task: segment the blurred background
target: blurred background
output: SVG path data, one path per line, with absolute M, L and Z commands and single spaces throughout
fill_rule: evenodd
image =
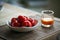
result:
M 21 7 L 22 7 L 33 10 L 39 12 L 43 11 L 41 10 L 47 10 L 45 9 L 52 10 L 55 12 L 54 15 L 56 17 L 60 18 L 60 9 L 59 11 L 60 7 L 60 0 L 0 0 L 0 9 L 1 9 L 4 2 L 14 5 Z

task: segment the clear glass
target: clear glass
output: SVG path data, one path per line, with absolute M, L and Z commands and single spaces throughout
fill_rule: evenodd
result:
M 41 19 L 41 23 L 42 27 L 51 27 L 54 23 L 54 17 L 53 16 L 54 12 L 51 10 L 43 10 L 42 13 Z

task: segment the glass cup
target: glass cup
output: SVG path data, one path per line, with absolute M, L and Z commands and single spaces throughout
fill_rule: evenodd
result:
M 41 23 L 42 27 L 49 27 L 53 26 L 54 22 L 54 17 L 53 16 L 54 12 L 51 10 L 43 10 L 42 12 L 41 19 Z

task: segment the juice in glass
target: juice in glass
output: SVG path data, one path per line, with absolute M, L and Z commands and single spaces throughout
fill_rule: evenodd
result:
M 42 18 L 41 21 L 42 25 L 46 27 L 50 27 L 52 24 L 53 26 L 54 20 L 51 18 Z
M 51 10 L 46 10 L 42 11 L 41 21 L 41 25 L 44 27 L 51 27 L 54 23 L 53 13 L 55 13 Z

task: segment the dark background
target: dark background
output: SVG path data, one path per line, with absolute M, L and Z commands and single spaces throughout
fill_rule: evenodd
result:
M 60 18 L 60 0 L 0 0 L 0 10 L 2 6 L 4 2 L 5 2 L 18 6 L 22 7 L 33 10 L 38 12 L 42 12 L 40 11 L 48 9 L 50 10 L 53 10 L 55 12 L 54 15 L 56 17 Z

